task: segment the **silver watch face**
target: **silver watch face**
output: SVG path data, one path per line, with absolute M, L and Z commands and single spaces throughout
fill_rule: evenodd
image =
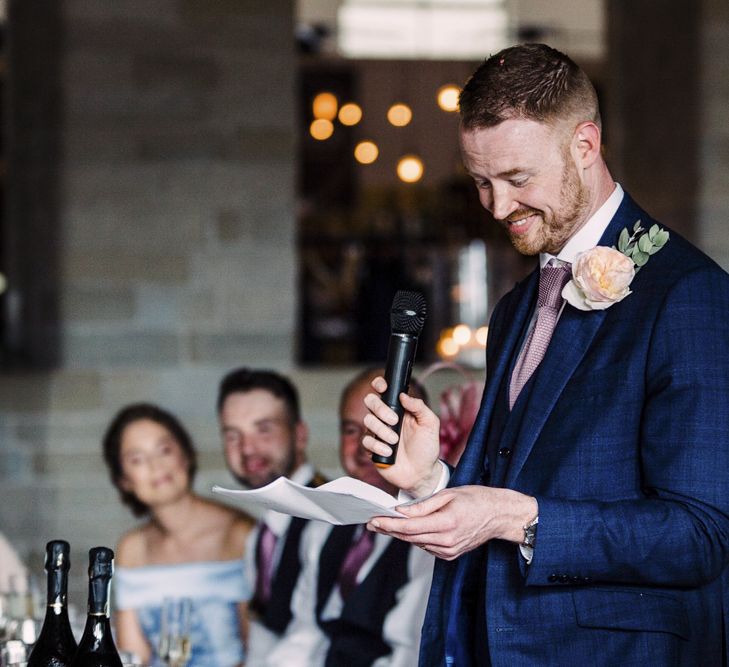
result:
M 525 527 L 525 533 L 523 542 L 523 546 L 529 547 L 533 547 L 535 541 L 537 524 L 533 523 Z

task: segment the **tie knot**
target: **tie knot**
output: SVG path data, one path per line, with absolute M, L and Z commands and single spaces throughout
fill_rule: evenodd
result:
M 539 280 L 539 290 L 537 306 L 540 308 L 544 306 L 555 309 L 557 309 L 561 306 L 562 300 L 561 293 L 571 274 L 571 265 L 567 264 L 563 264 L 558 266 L 548 264 L 541 269 Z

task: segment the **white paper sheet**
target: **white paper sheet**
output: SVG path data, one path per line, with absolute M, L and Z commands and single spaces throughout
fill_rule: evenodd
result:
M 212 488 L 213 492 L 235 498 L 246 504 L 251 504 L 301 518 L 319 520 L 338 525 L 365 523 L 376 516 L 404 517 L 392 507 L 400 504 L 397 498 L 376 487 L 350 477 L 341 477 L 316 488 L 312 488 L 298 484 L 284 477 L 279 478 L 260 489 L 246 490 L 229 489 L 216 485 Z

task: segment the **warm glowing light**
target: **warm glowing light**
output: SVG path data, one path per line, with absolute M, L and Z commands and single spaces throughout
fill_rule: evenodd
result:
M 337 115 L 338 101 L 335 95 L 329 92 L 321 92 L 315 96 L 312 105 L 312 110 L 314 118 L 319 119 L 324 119 L 331 121 L 335 119 Z
M 475 337 L 477 342 L 480 346 L 485 347 L 487 342 L 488 330 L 488 326 L 482 326 L 477 329 Z
M 397 127 L 403 127 L 409 124 L 412 118 L 412 112 L 409 106 L 399 103 L 391 106 L 387 113 L 387 120 L 393 125 Z
M 456 356 L 459 351 L 459 345 L 450 337 L 440 338 L 437 344 L 437 353 L 442 357 L 448 358 Z
M 458 345 L 463 346 L 467 344 L 471 339 L 472 334 L 471 330 L 469 326 L 464 324 L 458 324 L 454 329 L 453 334 L 453 338 Z
M 356 145 L 354 152 L 355 159 L 362 164 L 371 164 L 377 159 L 379 152 L 377 145 L 370 141 L 363 141 Z
M 7 288 L 7 280 L 4 274 L 0 273 L 0 294 L 2 294 Z
M 334 126 L 330 120 L 320 118 L 313 121 L 310 126 L 310 133 L 313 138 L 319 140 L 325 140 L 331 137 L 334 130 Z
M 413 183 L 418 181 L 422 178 L 424 170 L 423 164 L 419 157 L 411 155 L 400 159 L 397 166 L 397 174 L 400 179 L 407 183 Z
M 347 103 L 342 106 L 339 111 L 338 118 L 341 123 L 346 126 L 353 126 L 360 122 L 362 115 L 362 110 L 356 103 Z
M 447 112 L 454 112 L 458 111 L 459 105 L 458 101 L 460 92 L 460 90 L 455 84 L 446 84 L 439 89 L 437 95 L 437 103 L 441 109 Z

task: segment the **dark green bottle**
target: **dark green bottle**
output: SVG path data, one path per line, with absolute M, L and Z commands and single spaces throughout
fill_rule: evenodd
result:
M 47 609 L 43 625 L 39 636 L 28 659 L 27 667 L 69 667 L 77 649 L 77 644 L 70 627 L 67 606 L 68 573 L 70 568 L 70 544 L 63 540 L 54 540 L 47 543 L 46 549 L 45 568 L 47 575 Z
M 87 622 L 71 667 L 123 667 L 112 636 L 109 618 L 109 592 L 113 569 L 114 551 L 104 547 L 94 547 L 89 552 L 89 597 Z

